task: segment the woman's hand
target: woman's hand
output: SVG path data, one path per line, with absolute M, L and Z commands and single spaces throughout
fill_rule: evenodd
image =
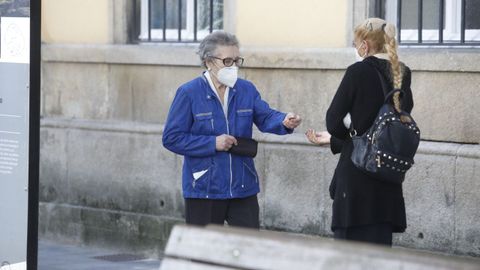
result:
M 283 121 L 283 125 L 287 128 L 290 129 L 294 129 L 299 126 L 302 121 L 301 117 L 300 116 L 293 113 L 288 113 Z
M 316 131 L 312 129 L 308 129 L 305 134 L 310 142 L 317 145 L 322 145 L 329 144 L 330 142 L 331 135 L 326 131 L 318 132 L 314 132 Z
M 216 150 L 219 151 L 228 151 L 232 146 L 233 145 L 237 145 L 237 142 L 236 138 L 230 135 L 224 134 L 221 135 L 216 137 Z

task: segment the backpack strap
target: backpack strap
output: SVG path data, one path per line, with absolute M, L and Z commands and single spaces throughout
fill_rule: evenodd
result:
M 381 82 L 382 88 L 384 95 L 384 103 L 387 103 L 392 96 L 397 92 L 400 92 L 400 97 L 403 97 L 404 93 L 405 94 L 403 90 L 394 88 L 393 90 L 389 90 L 390 88 L 385 80 L 379 71 L 375 67 L 375 70 Z
M 380 80 L 384 97 L 384 104 L 388 102 L 389 102 L 390 98 L 397 92 L 400 92 L 400 97 L 402 98 L 404 94 L 405 94 L 403 90 L 394 88 L 393 90 L 389 90 L 390 88 L 385 80 L 382 75 L 377 68 L 374 68 Z M 349 132 L 351 138 L 357 135 L 357 131 L 355 130 L 353 125 L 353 121 L 352 120 L 349 128 Z
M 384 103 L 387 103 L 389 100 L 395 93 L 400 92 L 400 97 L 402 98 L 404 94 L 405 94 L 403 90 L 399 89 L 394 89 L 392 90 L 386 94 L 384 99 Z

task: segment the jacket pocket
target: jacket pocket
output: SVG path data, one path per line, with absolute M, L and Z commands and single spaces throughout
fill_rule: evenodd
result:
M 258 182 L 258 176 L 253 165 L 251 166 L 247 164 L 244 160 L 243 165 L 242 182 L 241 187 L 244 188 L 249 188 L 253 183 L 257 184 Z
M 244 136 L 248 136 L 251 132 L 252 127 L 253 123 L 253 109 L 249 109 L 247 108 L 245 109 L 240 109 L 236 110 L 236 117 L 235 132 L 237 135 Z
M 211 157 L 202 158 L 198 157 L 185 157 L 189 159 L 188 160 L 190 168 L 190 183 L 191 187 L 195 193 L 202 193 L 208 194 L 213 169 L 213 165 Z
M 212 167 L 210 166 L 202 170 L 198 171 L 192 170 L 192 187 L 195 192 L 208 194 L 212 172 Z
M 247 117 L 252 116 L 253 112 L 253 109 L 239 109 L 236 111 L 237 115 L 237 116 L 242 117 Z
M 211 112 L 206 112 L 202 113 L 199 113 L 195 114 L 195 121 L 193 126 L 193 130 L 195 133 L 208 135 L 213 134 L 215 129 L 214 126 L 214 122 L 213 113 Z

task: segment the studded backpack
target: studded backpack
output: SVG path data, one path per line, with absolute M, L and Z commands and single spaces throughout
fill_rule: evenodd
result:
M 374 178 L 388 182 L 401 184 L 404 180 L 406 172 L 411 168 L 414 163 L 414 156 L 417 150 L 420 140 L 420 131 L 412 117 L 407 112 L 401 111 L 400 113 L 396 111 L 391 101 L 392 96 L 397 92 L 404 93 L 401 89 L 388 90 L 386 83 L 381 74 L 376 70 L 382 83 L 382 87 L 385 97 L 384 102 L 377 115 L 372 126 L 362 136 L 357 135 L 352 123 L 350 127 L 350 133 L 353 143 L 353 150 L 351 156 L 351 160 L 356 167 Z M 408 119 L 408 121 L 401 121 L 401 118 Z

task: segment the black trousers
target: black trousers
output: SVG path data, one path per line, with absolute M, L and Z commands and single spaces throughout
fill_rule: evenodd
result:
M 392 224 L 374 224 L 370 225 L 358 226 L 346 228 L 338 228 L 334 230 L 334 238 L 339 239 L 357 241 L 377 244 L 391 246 L 392 244 Z
M 185 199 L 185 209 L 186 223 L 190 224 L 203 226 L 209 224 L 219 224 L 223 225 L 225 221 L 231 226 L 234 226 L 259 229 L 259 206 L 257 196 L 256 195 L 244 198 L 220 200 L 204 199 Z

